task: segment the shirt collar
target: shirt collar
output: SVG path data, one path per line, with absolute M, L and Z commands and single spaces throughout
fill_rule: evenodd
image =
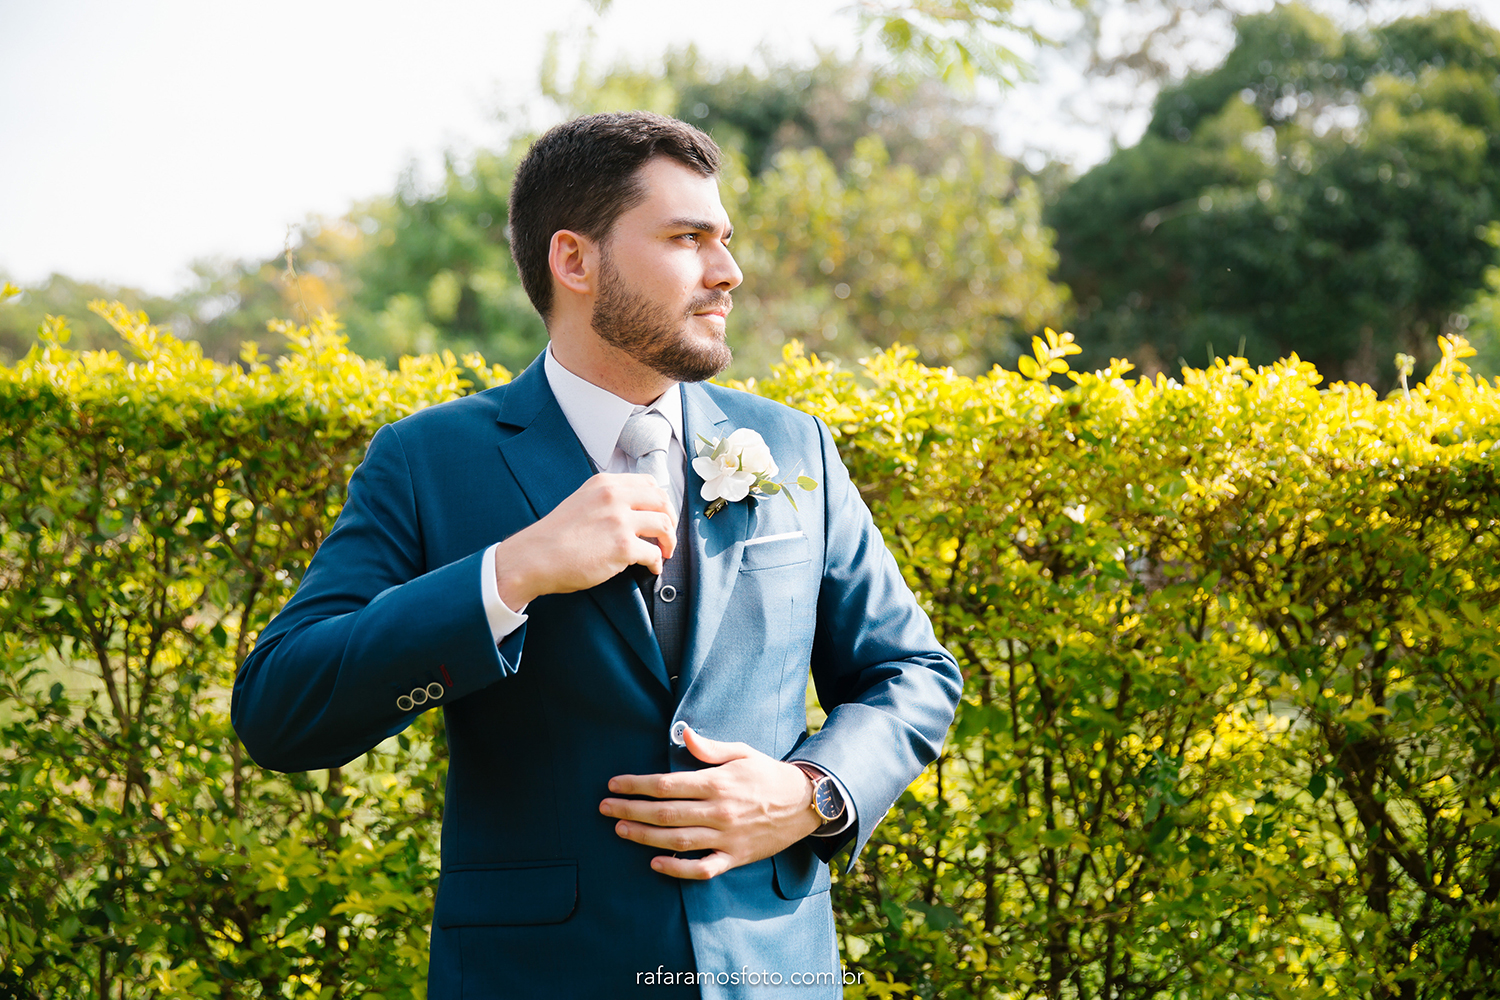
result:
M 654 409 L 663 414 L 671 425 L 674 438 L 685 449 L 680 386 L 675 382 L 651 404 L 644 406 L 633 404 L 571 372 L 555 359 L 549 343 L 544 360 L 544 370 L 553 394 L 578 439 L 598 469 L 605 470 L 609 468 L 621 432 L 628 418 L 637 412 Z

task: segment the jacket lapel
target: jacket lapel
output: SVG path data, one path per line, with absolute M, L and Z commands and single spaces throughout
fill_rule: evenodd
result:
M 537 519 L 544 517 L 581 486 L 593 473 L 592 464 L 552 393 L 540 356 L 502 393 L 498 424 L 517 430 L 500 442 L 499 449 L 514 479 L 526 497 Z M 668 686 L 666 668 L 651 626 L 642 593 L 629 570 L 587 591 L 628 644 L 663 685 Z
M 699 433 L 710 439 L 728 434 L 735 428 L 701 385 L 686 382 L 682 387 L 685 435 L 689 460 L 685 478 L 685 513 L 689 517 L 688 538 L 694 561 L 691 590 L 692 610 L 685 645 L 683 689 L 701 671 L 726 611 L 740 565 L 752 500 L 729 504 L 710 520 L 705 514 L 707 503 L 700 492 L 704 481 L 691 469 Z

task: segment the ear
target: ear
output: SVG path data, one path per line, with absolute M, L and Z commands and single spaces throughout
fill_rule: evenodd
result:
M 597 257 L 597 245 L 587 237 L 569 230 L 559 230 L 553 234 L 549 247 L 549 267 L 553 276 L 565 289 L 580 294 L 589 294 L 593 292 Z

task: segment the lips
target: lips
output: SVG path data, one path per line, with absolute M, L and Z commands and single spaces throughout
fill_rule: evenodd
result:
M 726 318 L 732 308 L 732 300 L 728 293 L 719 293 L 721 294 L 694 301 L 689 308 L 690 315 L 712 315 Z

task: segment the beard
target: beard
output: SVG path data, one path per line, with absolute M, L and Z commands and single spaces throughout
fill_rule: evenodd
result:
M 696 298 L 679 314 L 630 290 L 606 253 L 601 255 L 599 287 L 591 318 L 593 328 L 600 338 L 663 376 L 678 382 L 699 382 L 720 374 L 732 360 L 732 351 L 722 339 L 706 343 L 691 340 L 686 328 L 695 313 L 730 303 L 730 294 L 723 291 L 711 292 Z

